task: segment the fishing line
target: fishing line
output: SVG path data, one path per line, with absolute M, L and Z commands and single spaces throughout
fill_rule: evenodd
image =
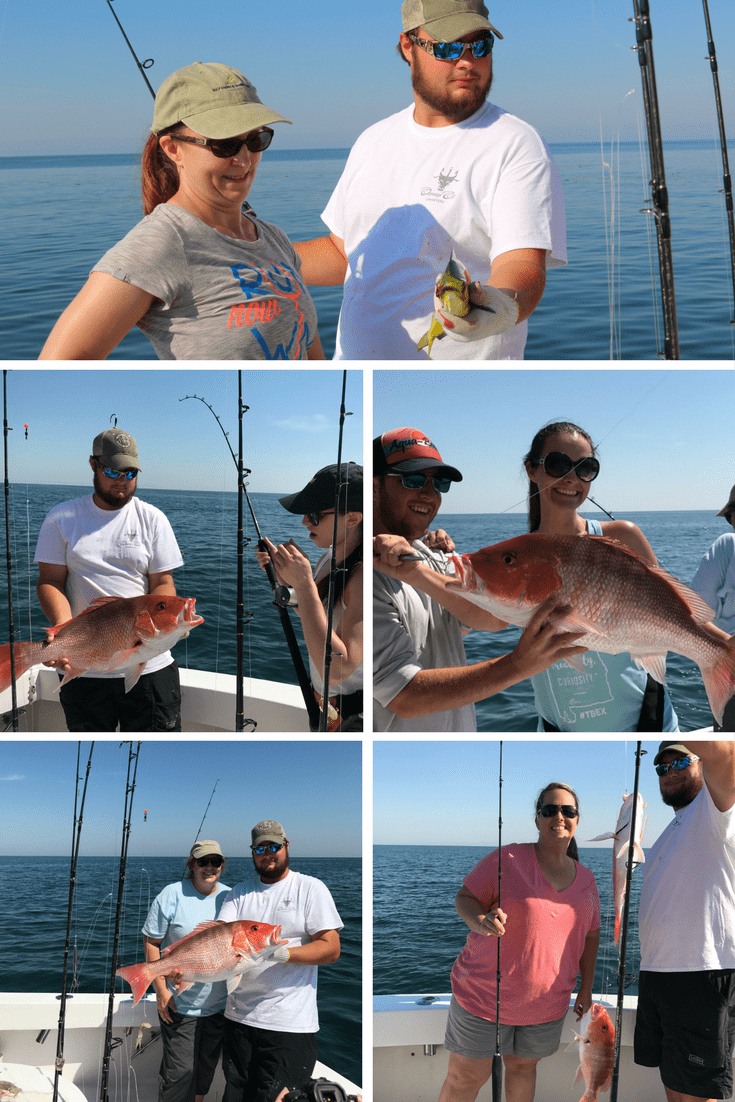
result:
M 502 1102 L 503 1069 L 502 1058 L 500 1050 L 500 1002 L 501 960 L 500 935 L 497 939 L 496 1005 L 495 1051 L 493 1056 L 492 1071 L 492 1094 L 493 1102 Z M 500 739 L 499 747 L 498 817 L 498 898 L 497 909 L 501 907 L 501 881 L 502 865 L 501 856 L 502 834 L 502 786 L 503 780 L 502 771 L 503 743 Z

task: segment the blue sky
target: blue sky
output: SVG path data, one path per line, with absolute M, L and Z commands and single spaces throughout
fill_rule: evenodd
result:
M 376 844 L 497 846 L 498 832 L 498 779 L 499 745 L 497 741 L 451 742 L 440 741 L 374 741 L 374 840 Z M 577 836 L 578 846 L 601 833 L 614 830 L 624 793 L 633 791 L 636 743 L 632 741 L 594 742 L 521 741 L 517 739 L 503 741 L 502 844 L 536 840 L 533 809 L 538 793 L 552 780 L 569 784 L 579 796 L 580 818 Z M 672 811 L 662 803 L 653 763 L 659 742 L 644 742 L 639 789 L 647 805 L 648 820 L 643 840 L 644 848 L 650 847 L 672 818 Z M 595 846 L 612 846 L 608 840 Z
M 724 431 L 717 410 L 731 408 L 735 397 L 735 373 L 728 369 L 602 369 L 428 370 L 376 370 L 373 375 L 373 433 L 406 426 L 420 429 L 434 441 L 444 460 L 464 473 L 463 483 L 453 484 L 442 505 L 443 513 L 525 512 L 527 480 L 521 464 L 536 432 L 549 421 L 569 420 L 585 429 L 599 447 L 601 470 L 591 494 L 608 511 L 703 509 L 716 513 L 726 501 L 735 477 L 735 444 L 731 433 Z
M 236 457 L 238 452 L 238 393 L 237 370 L 108 369 L 100 370 L 27 369 L 8 371 L 9 476 L 12 483 L 92 484 L 88 458 L 96 435 L 115 424 L 131 433 L 137 441 L 141 465 L 140 494 L 146 489 L 236 490 L 236 469 L 219 426 L 202 401 L 179 400 L 195 394 L 205 399 L 219 416 Z M 242 370 L 243 402 L 251 408 L 243 416 L 244 467 L 252 469 L 248 481 L 249 492 L 292 493 L 302 475 L 304 484 L 319 468 L 336 462 L 343 372 L 334 369 L 281 371 Z M 344 418 L 342 461 L 362 462 L 362 372 L 348 371 L 345 405 L 352 415 Z M 28 440 L 22 425 L 29 423 Z
M 348 147 L 365 127 L 410 103 L 409 71 L 394 52 L 401 25 L 399 0 L 378 0 L 365 9 L 327 0 L 315 4 L 247 5 L 247 9 L 212 0 L 204 7 L 195 0 L 116 0 L 114 8 L 140 60 L 156 59 L 147 73 L 154 90 L 173 71 L 196 60 L 219 61 L 239 67 L 256 85 L 263 101 L 293 121 L 293 126 L 279 124 L 274 148 Z M 132 152 L 141 148 L 151 121 L 152 100 L 105 0 L 74 0 L 73 5 L 40 0 L 32 5 L 4 2 L 0 10 L 0 104 L 3 116 L 2 156 Z M 637 138 L 641 121 L 641 84 L 630 0 L 525 0 L 524 4 L 489 3 L 490 18 L 505 37 L 496 44 L 493 101 L 532 123 L 551 141 L 590 141 Z M 717 135 L 703 8 L 693 0 L 651 0 L 653 45 L 664 136 L 685 139 Z M 735 12 L 730 0 L 709 0 L 726 119 L 732 122 L 735 106 Z
M 200 837 L 218 840 L 226 856 L 247 856 L 251 827 L 266 817 L 282 822 L 294 857 L 326 857 L 359 856 L 361 851 L 361 745 L 353 742 L 162 741 L 144 740 L 138 762 L 129 847 L 129 856 L 187 856 L 207 810 Z M 63 855 L 71 853 L 77 762 L 77 741 L 4 742 L 0 775 L 0 833 L 3 855 Z M 80 854 L 92 856 L 120 853 L 129 743 L 96 740 L 84 809 Z M 84 777 L 91 743 L 82 742 L 80 773 Z M 315 798 L 326 793 L 339 798 Z

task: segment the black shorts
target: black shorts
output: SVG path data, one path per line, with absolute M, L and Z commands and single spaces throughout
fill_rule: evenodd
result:
M 124 690 L 124 677 L 100 678 L 79 677 L 65 684 L 60 690 L 60 701 L 64 710 L 67 728 L 71 732 L 92 732 L 115 731 L 119 723 L 121 732 L 181 732 L 181 697 L 178 666 L 175 660 L 168 665 L 152 673 L 142 675 L 136 684 L 127 694 Z
M 634 1060 L 640 1065 L 659 1068 L 663 1084 L 671 1090 L 701 1098 L 728 1098 L 732 1095 L 733 1077 L 731 1056 L 735 1039 L 735 971 L 727 969 L 702 972 L 640 972 L 638 1004 L 634 1041 Z
M 314 1033 L 295 1033 L 267 1030 L 226 1019 L 223 1058 L 223 1068 L 226 1084 L 222 1102 L 273 1102 L 284 1086 L 290 1090 L 302 1087 L 311 1079 L 317 1055 L 317 1043 Z

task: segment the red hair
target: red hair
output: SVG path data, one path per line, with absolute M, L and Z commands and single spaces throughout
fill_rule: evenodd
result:
M 167 202 L 179 189 L 179 175 L 175 164 L 165 153 L 158 142 L 161 135 L 173 132 L 181 123 L 176 124 L 163 130 L 158 134 L 150 133 L 144 148 L 141 161 L 141 190 L 144 214 L 148 216 L 157 205 Z

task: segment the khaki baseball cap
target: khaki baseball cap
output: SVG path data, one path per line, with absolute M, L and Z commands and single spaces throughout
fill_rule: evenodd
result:
M 142 470 L 138 460 L 138 453 L 136 441 L 131 435 L 117 428 L 105 430 L 94 439 L 92 451 L 92 455 L 99 459 L 103 465 L 116 470 L 131 468 Z
M 404 0 L 402 7 L 402 23 L 404 33 L 420 27 L 425 29 L 437 42 L 452 42 L 478 30 L 488 30 L 502 40 L 503 36 L 488 20 L 488 10 L 482 0 Z
M 217 63 L 196 62 L 171 74 L 161 85 L 155 99 L 154 115 L 151 130 L 156 134 L 181 121 L 204 137 L 218 139 L 232 137 L 251 130 L 277 122 L 292 122 L 263 104 L 257 95 L 256 89 L 244 74 L 233 68 Z

